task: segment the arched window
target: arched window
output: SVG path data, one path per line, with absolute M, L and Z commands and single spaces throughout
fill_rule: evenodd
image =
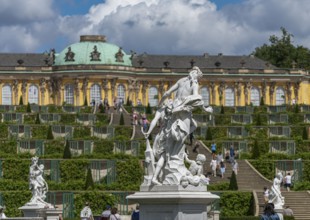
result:
M 200 91 L 202 97 L 203 103 L 204 101 L 204 106 L 209 106 L 210 104 L 210 95 L 208 87 L 202 87 Z
M 251 88 L 250 101 L 253 105 L 254 106 L 259 106 L 260 102 L 260 92 L 258 88 L 257 87 L 253 87 Z
M 38 91 L 39 93 L 38 87 L 34 85 L 30 85 L 28 92 L 28 102 L 31 104 L 38 104 L 39 100 L 39 96 Z
M 285 104 L 285 92 L 283 88 L 279 87 L 276 89 L 276 103 L 274 104 L 278 105 L 282 105 Z
M 118 84 L 117 90 L 117 94 L 118 98 L 122 98 L 124 104 L 126 101 L 125 86 L 121 84 L 119 86 Z
M 10 85 L 4 85 L 2 88 L 2 105 L 12 105 L 12 90 Z
M 94 101 L 93 100 L 97 103 L 99 103 L 101 99 L 101 87 L 97 84 L 93 84 L 90 89 L 90 102 Z
M 225 91 L 225 106 L 234 106 L 235 101 L 234 96 L 235 98 L 234 93 L 234 89 L 229 87 L 230 88 L 226 88 Z
M 65 95 L 64 100 L 66 104 L 74 104 L 74 88 L 72 84 L 69 84 L 65 85 Z
M 151 107 L 159 105 L 158 104 L 158 89 L 155 87 L 153 86 L 149 88 L 148 99 L 149 99 L 149 103 Z

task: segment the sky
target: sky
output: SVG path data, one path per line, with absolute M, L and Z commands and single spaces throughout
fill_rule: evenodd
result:
M 0 15 L 0 53 L 42 53 L 54 48 L 57 54 L 71 44 L 79 42 L 80 35 L 105 35 L 108 43 L 121 46 L 128 55 L 133 51 L 139 54 L 143 53 L 165 55 L 202 55 L 206 52 L 213 56 L 221 53 L 225 55 L 249 55 L 258 47 L 268 42 L 271 35 L 281 37 L 282 33 L 280 27 L 284 27 L 293 37 L 293 45 L 300 45 L 310 48 L 310 27 L 309 23 L 310 17 L 310 7 L 309 0 L 1 0 Z

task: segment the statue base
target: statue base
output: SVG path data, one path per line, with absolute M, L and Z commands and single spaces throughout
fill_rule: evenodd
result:
M 27 205 L 27 204 L 19 208 L 22 211 L 25 218 L 41 218 L 45 220 L 59 220 L 59 215 L 63 214 L 62 213 L 62 210 L 58 210 L 55 208 L 48 207 L 45 205 L 41 204 L 31 205 Z
M 156 220 L 160 219 L 171 220 L 182 220 L 186 219 L 197 220 L 208 220 L 208 211 L 210 211 L 212 202 L 220 198 L 218 196 L 206 191 L 206 187 L 199 187 L 189 186 L 185 188 L 181 186 L 174 185 L 172 186 L 141 186 L 140 191 L 132 195 L 127 196 L 127 199 L 134 202 L 139 203 L 140 207 L 140 220 Z

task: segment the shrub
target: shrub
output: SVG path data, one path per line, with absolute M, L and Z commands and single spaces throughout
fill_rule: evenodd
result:
M 304 140 L 308 140 L 308 134 L 307 129 L 305 126 L 303 129 L 302 139 Z
M 36 116 L 35 124 L 40 124 L 41 123 L 40 120 L 39 113 L 37 113 Z
M 221 212 L 221 216 L 233 217 L 240 216 L 253 216 L 253 196 L 251 192 L 222 192 L 220 196 L 220 202 Z
M 85 184 L 85 190 L 92 189 L 94 188 L 94 182 L 92 176 L 91 169 L 89 168 L 88 167 L 87 172 Z
M 212 135 L 211 129 L 212 128 L 208 127 L 206 133 L 205 141 L 206 140 L 213 140 Z
M 146 114 L 152 114 L 152 109 L 150 105 L 150 104 L 149 102 L 146 108 Z
M 88 106 L 88 101 L 86 95 L 84 101 L 84 106 Z
M 23 105 L 23 98 L 24 97 L 20 96 L 19 103 L 19 105 Z
M 63 155 L 63 159 L 71 159 L 72 157 L 72 155 L 70 149 L 69 142 L 67 139 L 66 143 Z
M 220 114 L 224 114 L 225 112 L 224 107 L 225 106 L 221 105 Z
M 230 179 L 229 190 L 238 190 L 238 186 L 235 172 L 232 172 L 231 178 Z
M 29 102 L 28 101 L 26 112 L 29 113 L 31 112 L 31 107 Z
M 125 124 L 124 119 L 123 113 L 121 113 L 120 118 L 119 126 L 120 125 L 124 125 Z
M 47 138 L 45 139 L 49 140 L 53 140 L 54 138 L 52 131 L 52 127 L 50 126 L 49 126 L 47 134 Z
M 258 145 L 258 141 L 256 140 L 255 139 L 253 148 L 252 153 L 252 158 L 254 159 L 258 159 L 260 156 L 260 150 Z
M 265 105 L 263 96 L 261 96 L 260 101 L 260 106 L 264 106 Z

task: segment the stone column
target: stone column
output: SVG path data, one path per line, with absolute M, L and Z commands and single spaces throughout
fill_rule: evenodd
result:
M 294 94 L 296 102 L 296 104 L 298 104 L 299 96 L 300 82 L 298 81 L 294 83 Z
M 213 104 L 215 105 L 216 104 L 216 100 L 215 87 L 215 82 L 211 82 L 210 84 L 211 92 L 211 96 L 210 101 L 211 101 L 210 105 Z
M 241 83 L 239 82 L 235 82 L 234 84 L 234 88 L 236 92 L 237 99 L 235 104 L 238 106 L 240 105 L 241 99 Z
M 12 88 L 14 100 L 14 102 L 15 103 L 11 102 L 16 105 L 20 104 L 17 102 L 19 101 L 18 96 L 18 80 L 16 79 L 14 79 L 12 83 Z
M 108 99 L 108 95 L 109 87 L 108 85 L 109 83 L 107 79 L 103 79 L 102 82 L 102 87 L 104 91 L 104 98 L 107 99 Z
M 85 98 L 87 98 L 87 92 L 88 88 L 89 80 L 88 78 L 84 78 L 83 80 L 82 89 L 81 87 L 83 94 L 83 105 L 84 103 Z M 90 104 L 92 100 L 88 100 L 88 105 Z
M 40 98 L 39 105 L 45 105 L 45 94 L 46 88 L 45 90 L 46 85 L 46 81 L 43 77 L 42 79 L 41 77 L 39 85 L 40 93 Z
M 261 84 L 261 93 L 263 94 L 261 94 L 264 101 L 264 104 L 266 104 L 266 96 L 267 88 L 267 84 L 265 80 L 263 80 Z
M 127 80 L 128 84 L 128 97 L 131 102 L 132 100 L 132 103 L 136 103 L 134 102 L 134 98 L 135 86 L 136 80 L 134 79 L 129 79 Z M 124 100 L 125 103 L 127 100 Z
M 77 102 L 73 103 L 73 105 L 78 106 L 80 106 L 80 92 L 79 83 L 79 79 L 77 78 L 75 78 L 74 83 L 74 90 L 75 92 L 74 97 L 76 97 L 76 101 Z
M 21 91 L 23 95 L 22 96 L 23 103 L 24 105 L 28 103 L 29 101 L 29 96 L 28 96 L 29 94 L 27 92 L 27 80 L 23 79 L 22 82 L 21 87 Z M 28 102 L 26 102 L 27 100 L 26 98 L 28 97 Z
M 269 87 L 269 89 L 270 103 L 268 104 L 273 105 L 274 100 L 274 96 L 275 84 L 277 83 L 273 82 L 270 82 Z
M 287 103 L 291 104 L 291 96 L 292 92 L 291 87 L 291 82 L 287 82 L 286 85 L 286 89 L 287 99 Z
M 133 103 L 137 104 L 138 96 L 139 98 L 140 86 L 140 81 L 138 80 L 137 79 L 134 86 L 135 96 L 135 101 Z
M 244 87 L 245 102 L 245 105 L 248 105 L 249 103 L 249 89 L 250 91 L 252 87 L 252 83 L 250 82 L 245 82 Z
M 117 78 L 114 78 L 110 80 L 111 89 L 112 97 L 112 101 L 114 101 L 115 95 L 116 97 L 115 90 L 117 79 Z
M 146 103 L 146 98 L 147 90 L 149 87 L 149 81 L 142 81 L 142 104 L 145 106 L 147 106 L 148 103 Z

